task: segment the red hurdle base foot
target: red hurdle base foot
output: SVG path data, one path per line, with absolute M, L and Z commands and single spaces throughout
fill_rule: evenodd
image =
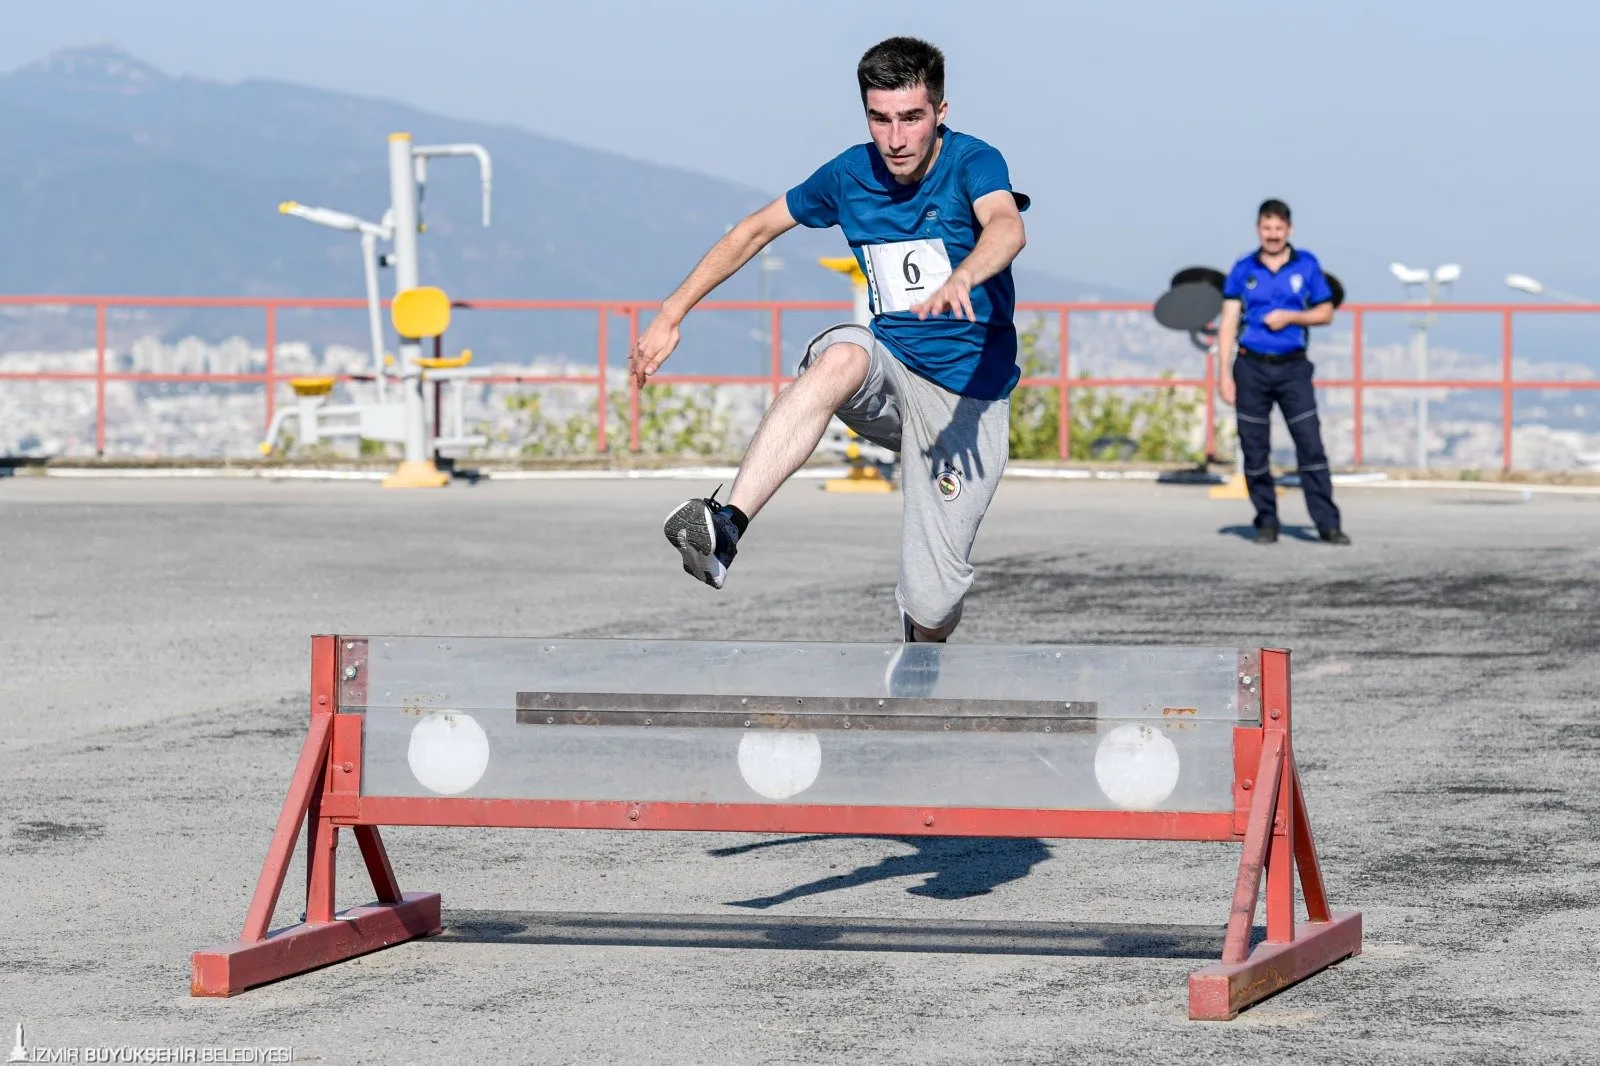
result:
M 441 896 L 437 893 L 405 893 L 397 904 L 374 904 L 349 909 L 333 922 L 295 925 L 272 933 L 262 941 L 237 941 L 192 954 L 192 996 L 227 997 L 256 986 L 366 954 L 417 937 L 441 933 Z
M 1248 959 L 1240 963 L 1215 963 L 1191 974 L 1189 981 L 1189 1016 L 1191 1020 L 1232 1020 L 1240 1011 L 1341 960 L 1361 952 L 1362 921 L 1360 912 L 1333 913 L 1330 921 L 1297 924 L 1295 940 L 1285 943 L 1263 942 L 1256 947 Z

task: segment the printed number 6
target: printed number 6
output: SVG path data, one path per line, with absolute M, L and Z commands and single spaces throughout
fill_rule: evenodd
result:
M 903 274 L 909 286 L 919 284 L 921 277 L 921 270 L 913 260 L 914 251 L 907 253 L 902 265 Z

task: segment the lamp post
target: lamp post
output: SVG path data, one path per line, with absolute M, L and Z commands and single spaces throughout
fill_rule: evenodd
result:
M 758 301 L 764 303 L 769 299 L 771 283 L 769 279 L 772 274 L 783 269 L 784 262 L 769 246 L 762 249 L 757 258 L 757 275 Z M 758 333 L 763 342 L 762 362 L 757 365 L 763 368 L 772 342 L 771 330 L 771 315 L 769 310 L 763 309 L 760 313 L 761 327 Z
M 1459 264 L 1448 264 L 1440 266 L 1431 272 L 1425 269 L 1408 267 L 1400 262 L 1392 262 L 1389 270 L 1402 285 L 1408 300 L 1413 299 L 1414 293 L 1420 293 L 1424 304 L 1430 306 L 1436 303 L 1451 284 L 1459 280 L 1463 271 Z M 1428 372 L 1428 331 L 1437 321 L 1437 315 L 1430 312 L 1412 318 L 1410 323 L 1414 331 L 1413 344 L 1416 354 L 1419 380 L 1426 381 Z M 1428 469 L 1428 401 L 1426 389 L 1419 389 L 1417 401 L 1417 466 L 1422 469 Z
M 1540 282 L 1526 275 L 1510 274 L 1505 277 L 1505 284 L 1512 289 L 1536 296 L 1543 296 L 1559 302 L 1573 304 L 1587 304 L 1591 302 L 1581 297 L 1556 290 L 1549 289 Z

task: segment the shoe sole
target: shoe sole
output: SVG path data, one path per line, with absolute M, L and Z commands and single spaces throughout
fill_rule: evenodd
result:
M 726 567 L 715 558 L 715 529 L 712 523 L 712 511 L 702 501 L 691 500 L 674 509 L 667 517 L 662 528 L 667 539 L 681 554 L 685 573 L 715 588 L 722 589 L 726 576 Z

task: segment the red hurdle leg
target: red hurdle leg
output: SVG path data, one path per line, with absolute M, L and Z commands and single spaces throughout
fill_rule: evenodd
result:
M 1285 652 L 1262 651 L 1263 706 L 1267 716 L 1263 745 L 1222 961 L 1190 974 L 1190 1018 L 1196 1020 L 1227 1020 L 1236 1017 L 1239 1011 L 1310 975 L 1360 951 L 1362 926 L 1360 913 L 1330 913 L 1289 740 L 1288 664 Z M 1263 871 L 1267 881 L 1267 938 L 1251 953 L 1248 948 Z M 1294 921 L 1294 865 L 1298 866 L 1310 920 L 1297 930 Z
M 355 957 L 419 936 L 434 935 L 442 930 L 439 894 L 402 894 L 376 827 L 355 827 L 355 834 L 379 902 L 337 913 L 334 902 L 337 827 L 320 810 L 329 763 L 334 703 L 335 641 L 319 636 L 313 643 L 313 719 L 239 940 L 193 953 L 191 993 L 196 996 L 230 996 L 251 987 Z M 287 872 L 302 820 L 307 823 L 307 877 L 306 916 L 300 924 L 270 933 L 268 929 Z

